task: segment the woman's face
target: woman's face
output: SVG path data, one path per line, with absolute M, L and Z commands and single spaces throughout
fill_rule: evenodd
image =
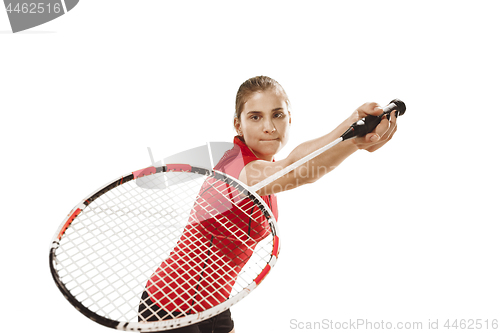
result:
M 274 156 L 288 141 L 289 129 L 291 122 L 290 114 L 285 100 L 280 94 L 276 94 L 273 90 L 253 93 L 245 104 L 241 113 L 240 119 L 235 119 L 234 125 L 239 135 L 243 137 L 246 144 L 254 153 L 258 157 L 265 160 L 272 161 Z

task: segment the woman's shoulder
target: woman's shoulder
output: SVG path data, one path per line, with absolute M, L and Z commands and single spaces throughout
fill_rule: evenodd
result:
M 238 179 L 241 172 L 244 167 L 249 163 L 259 159 L 253 153 L 239 137 L 235 137 L 233 147 L 229 150 L 227 150 L 214 168 L 214 169 L 225 173 L 233 177 Z

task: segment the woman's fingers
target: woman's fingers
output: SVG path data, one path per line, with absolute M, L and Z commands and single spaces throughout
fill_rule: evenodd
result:
M 365 135 L 364 137 L 360 138 L 356 138 L 357 145 L 359 149 L 364 149 L 370 152 L 375 151 L 381 147 L 391 139 L 395 133 L 397 129 L 397 119 L 395 115 L 395 110 L 390 115 L 390 120 L 384 117 L 374 131 Z M 376 108 L 373 108 L 371 114 L 377 113 Z M 366 106 L 367 104 L 363 105 Z

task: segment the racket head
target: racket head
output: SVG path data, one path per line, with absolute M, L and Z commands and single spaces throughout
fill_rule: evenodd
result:
M 267 275 L 276 262 L 280 247 L 278 229 L 272 211 L 262 198 L 238 180 L 221 172 L 182 164 L 170 164 L 159 167 L 148 167 L 118 178 L 100 188 L 76 205 L 64 219 L 53 238 L 49 258 L 51 273 L 56 284 L 67 300 L 84 315 L 102 325 L 120 330 L 151 332 L 187 326 L 219 314 L 238 302 L 256 288 Z M 156 297 L 150 287 L 154 278 L 164 279 L 157 271 L 183 243 L 180 239 L 192 224 L 218 242 L 213 241 L 207 259 L 198 257 L 193 258 L 193 270 L 198 274 L 191 279 L 210 280 L 210 275 L 228 271 L 228 276 L 221 279 L 232 283 L 229 293 L 227 285 L 221 288 L 219 275 L 215 278 L 214 297 L 200 292 L 207 285 L 192 283 L 198 287 L 193 297 L 193 290 L 185 292 L 195 300 L 191 308 L 185 304 L 176 306 L 177 311 L 167 308 L 166 304 L 184 301 L 178 299 Z M 168 316 L 143 318 L 138 307 L 146 302 L 141 297 L 147 291 L 156 304 L 167 311 Z M 206 271 L 200 264 L 200 260 L 215 262 L 223 261 L 224 265 L 215 273 Z M 208 188 L 218 193 L 212 202 L 207 202 L 202 188 Z M 166 178 L 167 186 L 138 186 L 136 180 L 140 179 L 142 185 L 148 182 L 162 182 Z M 251 222 L 226 218 L 234 216 L 234 209 Z M 244 260 L 234 260 L 236 251 Z M 221 215 L 226 216 L 222 224 L 217 218 Z M 250 257 L 248 250 L 253 246 Z M 199 277 L 201 270 L 205 276 Z M 216 289 L 225 289 L 222 293 Z

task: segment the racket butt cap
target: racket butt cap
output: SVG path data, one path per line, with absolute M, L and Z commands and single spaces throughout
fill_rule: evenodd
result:
M 406 110 L 406 106 L 404 102 L 399 99 L 395 99 L 390 102 L 390 103 L 394 103 L 397 107 L 398 113 L 400 116 L 404 114 Z

